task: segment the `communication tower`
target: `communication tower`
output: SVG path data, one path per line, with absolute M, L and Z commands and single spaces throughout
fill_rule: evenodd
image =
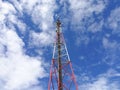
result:
M 78 90 L 78 88 L 75 77 L 72 67 L 72 66 L 69 55 L 67 49 L 66 44 L 64 39 L 63 34 L 61 30 L 61 23 L 59 19 L 58 19 L 56 23 L 56 38 L 54 44 L 53 54 L 52 59 L 50 71 L 50 75 L 48 85 L 48 90 Z

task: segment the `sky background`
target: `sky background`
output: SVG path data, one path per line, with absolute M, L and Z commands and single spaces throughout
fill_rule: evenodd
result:
M 120 90 L 120 0 L 0 0 L 0 90 L 47 90 L 47 86 L 49 78 L 49 70 L 51 62 L 52 57 L 53 43 L 55 38 L 55 32 L 56 28 L 55 23 L 58 17 L 59 17 L 62 23 L 62 31 L 63 31 L 68 50 L 76 77 L 78 84 L 80 90 Z

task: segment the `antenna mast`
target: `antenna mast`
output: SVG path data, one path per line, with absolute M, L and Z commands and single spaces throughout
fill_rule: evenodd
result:
M 50 76 L 48 86 L 48 90 L 78 90 L 78 88 L 75 78 L 74 73 L 73 71 L 71 62 L 69 56 L 66 45 L 61 29 L 61 23 L 59 19 L 58 19 L 56 23 L 56 29 L 57 27 L 56 34 L 56 40 L 54 44 L 54 47 L 52 61 L 50 71 Z

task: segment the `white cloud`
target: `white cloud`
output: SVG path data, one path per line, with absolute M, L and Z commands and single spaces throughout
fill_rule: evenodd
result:
M 110 17 L 108 18 L 108 22 L 107 26 L 108 24 L 107 28 L 108 26 L 112 29 L 113 33 L 114 34 L 119 34 L 120 36 L 120 13 L 119 15 L 120 11 L 120 7 L 117 8 L 111 11 Z
M 50 4 L 51 6 L 49 7 L 49 3 L 53 3 L 55 2 L 51 2 L 51 0 L 48 2 L 45 0 L 41 1 L 43 2 L 37 0 L 33 2 L 33 0 L 32 1 L 24 0 L 18 1 L 12 0 L 12 4 L 6 1 L 4 2 L 0 0 L 0 7 L 1 11 L 0 16 L 0 89 L 5 90 L 31 90 L 29 89 L 36 90 L 43 90 L 43 86 L 39 85 L 41 81 L 42 80 L 38 80 L 39 77 L 40 79 L 46 77 L 47 74 L 44 68 L 43 61 L 44 61 L 42 57 L 31 57 L 27 55 L 26 56 L 24 45 L 25 47 L 25 42 L 23 42 L 22 38 L 19 37 L 17 32 L 16 31 L 15 25 L 19 28 L 21 33 L 23 33 L 25 32 L 27 27 L 26 23 L 19 19 L 18 17 L 22 17 L 23 11 L 29 14 L 30 15 L 32 15 L 32 19 L 33 19 L 35 23 L 35 20 L 40 20 L 40 25 L 41 23 L 42 27 L 39 27 L 43 30 L 40 34 L 39 32 L 38 34 L 33 31 L 33 35 L 34 34 L 32 38 L 34 38 L 35 42 L 41 44 L 45 44 L 45 43 L 49 44 L 49 38 L 52 37 L 52 32 L 48 31 L 47 30 L 47 24 L 50 25 L 53 23 L 53 18 L 46 19 L 48 20 L 48 22 L 44 20 L 48 17 L 52 17 L 53 16 L 53 12 L 50 12 L 49 11 L 53 6 L 54 8 L 53 4 Z M 40 16 L 42 16 L 42 18 L 37 18 L 32 14 L 34 13 L 39 14 L 37 13 L 42 12 Z M 40 12 L 39 9 L 34 12 L 35 8 L 38 8 L 36 7 L 40 7 L 42 8 Z M 42 5 L 41 3 L 48 3 L 43 6 Z M 49 12 L 46 16 L 44 16 L 46 12 Z M 39 5 L 37 4 L 38 2 L 39 4 Z M 35 40 L 36 38 L 37 40 L 37 41 Z M 42 53 L 44 52 L 39 52 Z M 17 6 L 18 4 L 18 8 Z M 44 31 L 45 29 L 45 33 Z
M 1 10 L 0 17 L 0 23 L 1 21 L 0 25 L 2 25 L 0 27 L 2 30 L 3 26 L 7 25 L 8 28 L 13 28 L 15 24 L 17 27 L 18 27 L 22 34 L 23 33 L 24 33 L 26 29 L 26 24 L 22 21 L 19 19 L 18 20 L 19 14 L 17 11 L 15 7 L 16 6 L 14 6 L 11 4 L 7 2 L 1 2 L 1 7 L 0 5 Z M 17 15 L 18 13 L 18 16 L 15 15 Z
M 89 86 L 88 90 L 111 90 L 109 89 L 115 90 L 119 90 L 119 89 L 116 83 L 114 81 L 112 84 L 108 83 L 108 80 L 106 78 L 102 77 L 100 78 L 92 84 Z
M 105 38 L 104 36 L 103 40 L 102 44 L 103 42 L 103 46 L 105 50 L 105 58 L 104 56 L 103 61 L 107 64 L 111 66 L 113 66 L 117 68 L 118 67 L 120 63 L 118 62 L 120 61 L 119 58 L 119 53 L 118 53 L 120 50 L 120 43 L 119 42 L 115 40 L 110 40 L 109 38 Z
M 77 37 L 76 42 L 77 47 L 78 46 L 82 44 L 88 45 L 86 44 L 88 44 L 90 40 L 89 37 L 85 36 L 87 35 L 82 35 L 81 33 L 81 35 Z
M 88 17 L 92 17 L 90 16 L 94 13 L 93 12 L 97 14 L 102 12 L 104 10 L 106 3 L 105 4 L 104 0 L 99 0 L 95 2 L 94 0 L 69 0 L 70 4 L 70 10 L 72 10 L 74 18 L 74 21 L 75 19 L 76 23 L 79 23 L 82 19 Z
M 38 1 L 40 0 L 33 0 L 35 1 L 31 0 L 27 1 L 29 0 L 19 0 L 21 1 L 12 0 L 12 1 L 14 4 L 14 6 L 20 14 L 18 14 L 18 16 L 24 14 L 21 12 L 27 13 L 30 17 L 30 18 L 33 22 L 36 26 L 37 25 L 42 33 L 42 34 L 45 33 L 47 33 L 44 35 L 48 35 L 46 34 L 53 36 L 53 34 L 52 34 L 54 30 L 53 29 L 54 25 L 53 27 L 54 23 L 53 25 L 54 19 L 53 21 L 54 11 L 56 8 L 57 7 L 55 1 L 53 0 L 42 0 Z M 16 23 L 19 29 L 20 29 L 23 34 L 24 34 L 25 31 L 27 26 L 26 26 L 25 22 L 18 20 L 15 16 L 14 19 L 11 20 L 12 19 L 10 19 L 13 23 L 14 20 L 15 25 Z M 15 6 L 17 5 L 20 7 Z
M 104 48 L 105 48 L 108 49 L 106 48 L 111 49 L 115 49 L 118 44 L 116 41 L 111 41 L 107 38 L 104 37 L 103 40 L 103 44 Z
M 13 0 L 13 1 L 15 4 L 18 3 L 21 4 L 19 6 L 23 8 L 21 9 L 22 8 L 18 8 L 19 11 L 20 9 L 26 11 L 28 11 L 26 12 L 30 14 L 32 11 L 34 7 L 34 5 L 35 7 L 38 2 L 38 0 L 33 0 L 35 1 L 31 0 L 27 1 L 29 0 L 20 0 L 17 2 L 15 1 L 17 0 Z
M 6 15 L 9 13 L 13 13 L 16 12 L 14 7 L 12 6 L 13 5 L 7 2 L 3 3 L 4 2 L 0 2 L 1 6 L 0 5 L 1 9 L 1 14 Z
M 78 46 L 82 43 L 86 45 L 89 43 L 90 39 L 93 39 L 89 37 L 88 34 L 91 33 L 95 34 L 96 33 L 102 31 L 102 28 L 104 24 L 104 20 L 102 16 L 102 14 L 104 10 L 105 9 L 107 4 L 107 0 L 96 0 L 98 1 L 92 0 L 69 0 L 70 5 L 70 9 L 69 9 L 71 13 L 72 18 L 69 20 L 71 20 L 71 24 L 75 27 L 73 28 L 72 29 L 76 31 L 77 37 L 76 42 Z M 92 37 L 96 37 L 95 35 Z
M 30 40 L 30 43 L 34 45 L 39 46 L 44 44 L 45 45 L 49 45 L 51 43 L 53 36 L 54 29 L 52 28 L 54 27 L 53 24 L 54 26 L 53 22 L 54 22 L 53 18 L 54 14 L 54 10 L 56 9 L 56 5 L 54 0 L 37 0 L 33 1 L 29 0 L 31 1 L 25 0 L 21 0 L 20 3 L 22 7 L 23 5 L 23 9 L 25 9 L 24 13 L 26 11 L 30 17 L 34 24 L 38 26 L 40 30 L 39 29 L 40 33 L 37 33 L 33 31 L 34 32 L 30 32 L 31 36 L 30 34 L 30 38 L 33 40 Z M 37 40 L 38 42 L 35 41 Z M 23 26 L 25 26 L 24 24 Z
M 52 43 L 53 39 L 54 38 L 50 36 L 52 35 L 53 37 L 53 35 L 45 32 L 37 33 L 32 31 L 30 35 L 31 39 L 30 37 L 30 42 L 33 42 L 31 43 L 33 44 L 29 43 L 31 44 L 29 45 L 34 45 L 40 47 L 46 46 Z
M 107 75 L 109 77 L 117 77 L 115 76 L 120 77 L 120 73 L 112 68 L 110 68 L 107 72 L 106 76 Z
M 104 24 L 103 20 L 99 21 L 101 22 L 95 22 L 91 25 L 88 27 L 88 31 L 93 32 L 91 33 L 95 33 L 101 31 L 102 31 L 103 24 Z
M 79 87 L 80 90 L 112 90 L 110 89 L 115 90 L 119 90 L 120 89 L 119 85 L 119 81 L 111 81 L 110 77 L 111 78 L 115 76 L 112 74 L 111 76 L 110 72 L 113 73 L 114 73 L 114 71 L 108 70 L 108 72 L 104 74 L 101 74 L 99 77 L 91 79 L 90 80 L 89 82 L 84 83 L 81 85 Z
M 23 87 L 23 89 L 35 84 L 38 84 L 38 82 L 37 78 L 41 78 L 44 77 L 44 72 L 43 67 L 42 69 L 41 64 L 38 60 L 34 59 L 33 60 L 29 57 L 17 56 L 21 61 L 15 60 L 18 58 L 13 57 L 11 58 L 13 59 L 9 58 L 5 61 L 9 60 L 11 61 L 5 62 L 4 61 L 0 63 L 5 65 L 5 68 L 10 68 L 8 69 L 4 69 L 2 66 L 2 70 L 3 68 L 6 72 L 7 71 L 4 75 L 3 79 L 6 83 L 4 84 L 4 88 L 8 90 L 8 89 L 13 90 L 22 89 Z M 3 73 L 2 71 L 1 73 Z M 43 76 L 41 76 L 42 74 Z
M 6 83 L 2 83 L 3 85 L 3 90 L 17 90 L 21 89 L 19 90 L 32 86 L 30 85 L 38 84 L 38 79 L 36 78 L 42 78 L 46 76 L 44 69 L 42 66 L 42 62 L 40 57 L 38 58 L 33 58 L 29 56 L 25 55 L 23 48 L 24 44 L 22 40 L 18 36 L 15 31 L 11 30 L 7 29 L 9 30 L 3 30 L 5 31 L 1 34 L 4 35 L 4 38 L 1 37 L 0 39 L 1 45 L 6 46 L 6 51 L 4 50 L 4 53 L 0 53 L 0 55 L 3 55 L 0 58 L 0 81 L 4 81 Z M 5 48 L 1 48 L 3 49 Z
M 41 85 L 37 86 L 32 86 L 26 89 L 23 90 L 43 90 L 45 89 L 39 86 Z
M 108 90 L 107 83 L 107 82 L 106 78 L 100 78 L 92 84 L 90 85 L 88 90 Z
M 56 9 L 56 5 L 54 0 L 41 0 L 41 1 L 37 3 L 39 4 L 35 6 L 32 12 L 32 19 L 34 23 L 39 25 L 40 29 L 45 30 L 46 32 L 46 29 L 49 33 L 49 28 L 50 30 L 52 26 L 53 28 L 53 20 L 54 10 Z

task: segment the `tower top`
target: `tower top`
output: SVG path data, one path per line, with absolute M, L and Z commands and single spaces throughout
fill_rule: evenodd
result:
M 57 27 L 60 27 L 61 25 L 61 23 L 59 19 L 58 18 L 56 23 Z

